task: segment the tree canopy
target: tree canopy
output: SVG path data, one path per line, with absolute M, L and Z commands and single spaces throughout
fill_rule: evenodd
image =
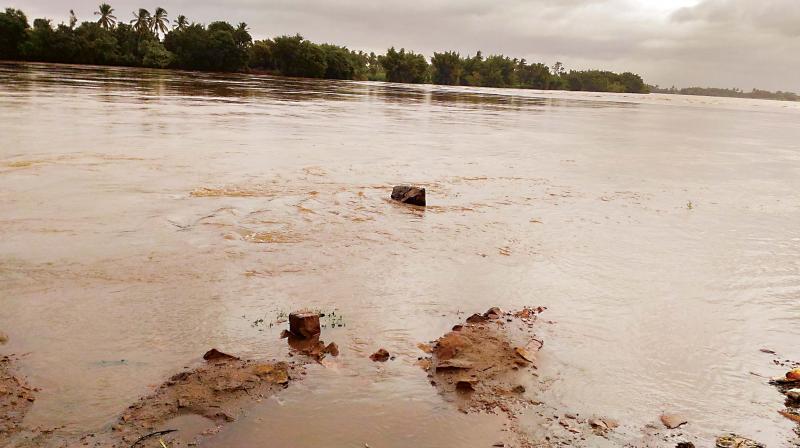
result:
M 118 20 L 111 5 L 102 2 L 93 13 L 96 19 L 78 24 L 78 19 L 71 11 L 69 24 L 54 25 L 50 19 L 37 18 L 31 27 L 23 11 L 9 8 L 0 14 L 0 59 L 87 64 L 115 65 L 214 71 L 258 71 L 277 75 L 316 78 L 438 84 L 506 88 L 555 89 L 639 93 L 647 93 L 649 88 L 638 74 L 595 70 L 567 71 L 560 61 L 551 67 L 541 63 L 533 63 L 499 54 L 484 56 L 480 51 L 469 57 L 453 51 L 435 52 L 429 61 L 424 55 L 401 48 L 391 47 L 383 54 L 368 53 L 329 43 L 318 44 L 298 35 L 285 35 L 253 42 L 246 23 L 235 25 L 220 20 L 207 25 L 191 22 L 182 14 L 177 15 L 171 26 L 168 12 L 159 6 L 151 12 L 143 8 L 133 11 L 128 22 Z

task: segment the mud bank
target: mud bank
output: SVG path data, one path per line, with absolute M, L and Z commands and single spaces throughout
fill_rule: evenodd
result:
M 640 428 L 604 415 L 581 415 L 540 399 L 548 381 L 539 374 L 540 358 L 546 342 L 537 334 L 539 317 L 546 309 L 540 306 L 509 313 L 495 307 L 482 314 L 474 314 L 435 340 L 417 347 L 428 355 L 418 357 L 417 363 L 425 372 L 433 390 L 464 414 L 496 415 L 502 423 L 502 435 L 490 446 L 516 448 L 573 446 L 580 447 L 667 447 L 687 448 L 713 445 L 719 448 L 761 448 L 764 444 L 736 434 L 722 434 L 714 440 L 703 439 L 685 427 L 691 422 L 678 413 L 653 413 L 653 423 Z M 57 430 L 25 427 L 23 419 L 35 400 L 36 391 L 14 372 L 13 365 L 17 358 L 12 355 L 0 357 L 0 447 L 94 448 L 220 446 L 217 436 L 227 424 L 240 420 L 259 402 L 278 393 L 306 375 L 306 365 L 313 363 L 328 367 L 325 356 L 339 356 L 339 347 L 334 343 L 326 344 L 320 340 L 319 326 L 315 325 L 308 338 L 284 330 L 291 361 L 260 361 L 243 359 L 211 348 L 195 366 L 173 375 L 148 394 L 129 406 L 100 431 L 78 435 L 61 433 Z M 793 363 L 788 374 L 770 380 L 787 399 L 781 414 L 799 424 L 800 392 L 800 369 Z M 379 364 L 395 360 L 395 356 L 382 348 L 368 358 Z M 236 432 L 239 428 L 234 425 L 225 430 Z
M 264 399 L 289 386 L 290 382 L 300 378 L 305 373 L 302 363 L 246 360 L 212 349 L 205 354 L 200 365 L 173 375 L 149 394 L 130 406 L 110 425 L 99 432 L 70 437 L 51 430 L 24 428 L 20 425 L 32 401 L 34 389 L 28 387 L 19 378 L 8 373 L 9 357 L 4 357 L 2 363 L 2 392 L 10 391 L 0 397 L 0 419 L 11 431 L 0 431 L 0 446 L 31 447 L 162 447 L 161 442 L 172 448 L 194 446 L 207 437 L 212 436 L 226 424 L 239 418 L 252 403 Z
M 14 354 L 0 357 L 0 443 L 5 438 L 12 436 L 20 431 L 23 419 L 35 400 L 35 395 L 36 389 L 28 385 L 25 380 L 18 376 L 13 367 L 18 358 Z

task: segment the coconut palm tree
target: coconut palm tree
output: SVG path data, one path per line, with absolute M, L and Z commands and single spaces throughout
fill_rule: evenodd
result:
M 100 16 L 97 22 L 102 28 L 108 29 L 113 27 L 116 22 L 116 18 L 113 14 L 113 9 L 108 3 L 104 3 L 99 6 L 99 10 L 93 13 L 96 15 Z
M 134 19 L 130 22 L 134 29 L 140 33 L 143 33 L 150 30 L 151 17 L 150 13 L 146 9 L 140 8 L 138 12 L 133 12 Z
M 188 20 L 185 15 L 180 15 L 175 19 L 174 23 L 174 27 L 172 28 L 179 30 L 183 30 L 187 28 L 188 24 Z
M 160 33 L 166 34 L 169 29 L 168 27 L 169 23 L 167 11 L 161 7 L 157 7 L 154 12 L 151 18 L 151 28 L 154 34 L 158 37 Z
M 241 22 L 238 24 L 237 31 L 247 31 L 248 27 L 248 26 L 245 22 Z

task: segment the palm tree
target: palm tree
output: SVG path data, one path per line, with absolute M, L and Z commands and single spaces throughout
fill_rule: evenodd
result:
M 241 22 L 238 24 L 237 31 L 247 31 L 248 26 L 245 22 Z
M 140 8 L 137 14 L 136 12 L 133 13 L 134 19 L 130 22 L 134 29 L 140 33 L 143 33 L 150 30 L 151 15 L 146 9 Z
M 169 29 L 168 26 L 169 22 L 166 10 L 161 7 L 157 7 L 154 13 L 151 18 L 151 27 L 154 34 L 158 37 L 160 32 L 166 34 Z
M 181 30 L 185 30 L 188 25 L 188 19 L 183 15 L 179 15 L 174 22 L 174 29 Z
M 113 27 L 116 22 L 116 18 L 113 14 L 113 9 L 108 3 L 104 3 L 99 6 L 99 10 L 94 13 L 94 15 L 99 15 L 100 17 L 97 23 L 103 28 L 108 29 Z

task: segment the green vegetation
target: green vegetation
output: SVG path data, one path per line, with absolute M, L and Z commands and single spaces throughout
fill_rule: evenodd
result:
M 782 91 L 772 92 L 764 90 L 754 89 L 750 93 L 737 88 L 730 89 L 720 88 L 710 88 L 692 87 L 679 89 L 675 87 L 665 89 L 658 86 L 649 86 L 652 92 L 657 93 L 687 95 L 691 95 L 721 97 L 728 97 L 758 99 L 765 99 L 787 101 L 800 101 L 800 95 L 792 92 L 784 92 Z
M 69 24 L 53 25 L 50 19 L 39 18 L 34 20 L 31 27 L 24 12 L 10 8 L 0 13 L 0 59 L 85 64 L 114 65 L 213 71 L 257 71 L 286 76 L 333 79 L 362 80 L 489 87 L 640 93 L 649 93 L 640 75 L 596 70 L 566 71 L 559 61 L 551 67 L 501 55 L 483 56 L 481 52 L 464 57 L 453 51 L 435 53 L 429 62 L 423 54 L 392 47 L 383 55 L 351 50 L 345 47 L 326 43 L 318 44 L 305 39 L 301 35 L 283 36 L 253 42 L 245 22 L 236 26 L 220 21 L 205 25 L 191 22 L 183 15 L 178 15 L 171 25 L 168 12 L 159 6 L 151 13 L 146 8 L 132 12 L 130 23 L 124 23 L 117 18 L 113 7 L 104 3 L 93 13 L 97 20 L 79 23 L 77 18 L 71 10 Z

